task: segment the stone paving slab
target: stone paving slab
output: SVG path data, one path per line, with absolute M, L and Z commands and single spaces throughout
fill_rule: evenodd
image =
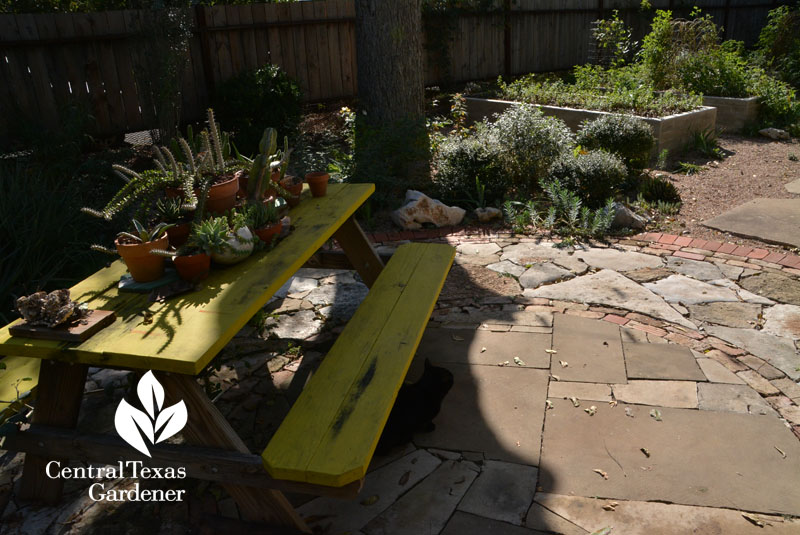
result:
M 709 382 L 716 383 L 739 384 L 744 384 L 744 382 L 734 373 L 726 368 L 718 362 L 710 358 L 698 358 L 697 362 Z
M 609 248 L 602 249 L 596 248 L 585 250 L 579 250 L 575 252 L 574 256 L 592 267 L 599 269 L 610 269 L 616 271 L 632 271 L 647 268 L 656 268 L 663 267 L 664 263 L 660 257 L 635 252 L 625 251 Z
M 728 509 L 702 507 L 639 501 L 627 501 L 578 497 L 539 493 L 536 498 L 537 502 L 562 515 L 583 528 L 592 532 L 608 527 L 612 528 L 611 534 L 632 535 L 684 535 L 688 534 L 707 535 L 785 535 L 800 533 L 800 522 L 795 520 L 784 520 L 781 516 L 758 515 L 758 518 L 769 523 L 764 527 L 760 527 L 744 518 L 741 512 Z M 602 509 L 610 503 L 617 503 L 613 511 Z
M 541 327 L 550 327 L 552 323 L 552 311 L 543 307 L 539 309 L 534 308 L 518 309 L 516 304 L 502 310 L 482 310 L 471 308 L 466 311 L 450 308 L 446 314 L 436 316 L 436 320 L 445 323 L 476 324 L 494 324 L 534 326 Z
M 364 485 L 357 497 L 351 500 L 345 500 L 327 497 L 317 498 L 303 505 L 296 510 L 304 517 L 311 528 L 331 533 L 340 533 L 360 529 L 394 503 L 397 499 L 436 469 L 442 461 L 424 450 L 417 450 L 369 474 L 365 479 Z
M 716 286 L 681 275 L 673 275 L 665 279 L 662 279 L 653 283 L 644 283 L 643 286 L 664 298 L 668 303 L 679 303 L 685 305 L 692 305 L 701 303 L 722 302 L 739 302 L 738 296 L 735 292 L 727 288 Z
M 520 277 L 526 271 L 525 267 L 514 263 L 507 260 L 503 260 L 505 261 L 493 263 L 486 266 L 489 269 L 501 273 L 506 273 L 512 275 L 516 277 Z
M 533 499 L 538 475 L 538 469 L 534 467 L 497 461 L 487 461 L 483 464 L 481 473 L 471 487 L 458 506 L 458 510 L 482 517 L 505 522 L 516 525 L 522 525 Z
M 478 474 L 477 466 L 469 462 L 445 461 L 435 471 L 362 529 L 366 535 L 416 535 L 424 533 L 439 533 L 444 527 L 459 502 Z
M 740 284 L 743 288 L 760 296 L 769 298 L 783 303 L 796 305 L 800 306 L 800 280 L 782 275 L 771 273 L 760 273 L 741 279 Z
M 500 246 L 495 243 L 463 243 L 457 246 L 457 252 L 463 255 L 480 256 L 487 256 L 492 255 L 501 251 Z
M 627 343 L 623 345 L 628 378 L 641 379 L 657 379 L 699 381 L 705 381 L 706 377 L 700 369 L 690 349 L 674 344 Z
M 716 302 L 703 304 L 689 305 L 690 318 L 697 323 L 704 322 L 719 324 L 731 327 L 744 328 L 752 328 L 758 321 L 758 317 L 761 312 L 762 307 L 758 304 L 735 302 Z
M 632 380 L 625 384 L 612 385 L 613 394 L 617 400 L 628 403 L 655 406 L 665 406 L 677 408 L 696 408 L 698 404 L 696 383 L 687 381 Z
M 796 380 L 800 379 L 800 354 L 792 341 L 788 339 L 779 337 L 751 329 L 739 329 L 721 326 L 708 326 L 706 329 L 708 333 L 745 350 L 765 360 L 782 371 L 788 376 Z
M 551 262 L 578 274 L 585 273 L 589 266 L 575 256 L 572 251 L 553 247 L 553 243 L 521 243 L 504 248 L 501 260 L 508 260 L 523 266 L 536 263 Z
M 718 266 L 710 262 L 687 259 L 679 257 L 671 256 L 666 258 L 666 264 L 668 268 L 679 273 L 701 281 L 708 281 L 720 279 L 726 277 Z M 737 269 L 742 270 L 742 268 Z
M 499 367 L 450 364 L 446 367 L 454 373 L 454 385 L 443 402 L 440 414 L 434 421 L 436 428 L 434 432 L 415 435 L 414 442 L 419 446 L 461 451 L 482 451 L 488 459 L 498 460 L 538 466 L 548 380 L 548 371 L 514 366 Z
M 532 530 L 498 521 L 457 511 L 448 523 L 441 535 L 546 535 L 546 532 Z
M 579 400 L 606 402 L 612 401 L 611 390 L 611 386 L 607 384 L 576 382 L 554 381 L 550 381 L 548 392 L 548 398 L 559 398 L 566 399 L 573 397 Z
M 763 328 L 763 332 L 795 340 L 800 340 L 800 306 L 792 305 L 777 305 L 770 308 L 765 312 L 764 317 L 765 322 Z
M 627 381 L 619 325 L 570 315 L 558 315 L 554 320 L 553 348 L 557 353 L 552 354 L 551 373 L 566 381 L 614 383 L 623 383 Z M 566 362 L 566 367 L 562 366 L 561 361 Z
M 428 358 L 435 364 L 454 363 L 496 366 L 507 361 L 512 365 L 519 366 L 513 359 L 517 356 L 525 367 L 550 368 L 550 354 L 545 351 L 551 347 L 551 335 L 542 333 L 506 332 L 492 332 L 487 330 L 443 329 L 428 328 L 425 332 L 417 352 L 418 359 Z
M 554 400 L 554 409 L 547 411 L 539 484 L 544 492 L 588 497 L 592 496 L 649 501 L 657 500 L 681 504 L 722 507 L 776 514 L 800 515 L 800 487 L 797 483 L 797 475 L 800 471 L 800 442 L 776 417 L 678 409 L 660 407 L 662 422 L 649 416 L 650 407 L 627 406 L 621 403 L 616 407 L 600 406 L 594 416 L 579 414 L 569 401 Z M 604 479 L 595 469 L 606 472 L 609 479 Z M 639 450 L 648 448 L 649 459 Z M 775 448 L 787 453 L 785 459 Z M 626 407 L 634 417 L 626 415 Z
M 569 521 L 534 501 L 529 510 L 525 523 L 527 527 L 537 530 L 541 530 L 550 533 L 557 533 L 561 535 L 585 535 L 590 532 Z M 542 494 L 540 492 L 537 496 Z
M 532 290 L 525 290 L 523 294 L 527 297 L 540 297 L 558 300 L 571 301 L 617 307 L 629 310 L 675 323 L 693 329 L 697 329 L 695 325 L 686 319 L 660 297 L 649 290 L 618 273 L 611 270 L 603 270 L 594 274 L 582 276 L 571 280 L 542 287 Z
M 723 411 L 757 415 L 776 415 L 774 409 L 754 390 L 746 384 L 725 384 L 712 383 L 698 385 L 698 405 L 701 410 Z
M 756 199 L 701 223 L 707 227 L 749 238 L 753 238 L 766 242 L 800 247 L 800 199 Z
M 536 288 L 542 285 L 571 278 L 575 275 L 570 271 L 557 266 L 549 262 L 543 263 L 535 264 L 524 272 L 519 278 L 520 285 L 525 289 L 532 288 Z
M 791 193 L 800 194 L 800 179 L 798 179 L 793 181 L 786 184 L 785 185 L 786 190 Z

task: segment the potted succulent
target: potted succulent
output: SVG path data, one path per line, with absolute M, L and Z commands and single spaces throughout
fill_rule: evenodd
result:
M 211 256 L 214 261 L 220 264 L 233 264 L 241 261 L 251 254 L 254 248 L 255 240 L 247 225 L 248 221 L 244 214 L 233 209 L 225 215 L 212 218 L 208 220 L 208 235 L 212 243 Z
M 271 244 L 276 237 L 282 231 L 282 226 L 277 206 L 273 200 L 272 202 L 248 204 L 246 208 L 246 214 L 249 225 L 255 235 L 264 243 Z
M 178 198 L 164 198 L 156 200 L 155 208 L 160 220 L 173 226 L 167 229 L 167 233 L 170 246 L 176 249 L 185 244 L 189 236 L 191 229 L 191 222 L 182 208 L 182 201 Z
M 92 249 L 112 254 L 119 254 L 125 263 L 131 275 L 136 282 L 150 282 L 161 278 L 164 273 L 164 257 L 150 253 L 154 250 L 164 250 L 168 245 L 168 238 L 166 232 L 172 225 L 164 223 L 158 223 L 154 228 L 148 228 L 134 218 L 132 221 L 134 232 L 120 232 L 115 241 L 116 251 L 107 248 L 99 245 L 92 245 Z
M 218 233 L 212 219 L 198 223 L 194 223 L 190 234 L 186 243 L 178 249 L 173 259 L 173 263 L 180 277 L 184 280 L 192 282 L 197 282 L 208 277 L 210 271 L 211 255 L 214 250 L 221 250 L 227 241 L 227 233 Z
M 303 180 L 299 177 L 292 175 L 286 175 L 280 182 L 281 187 L 285 190 L 288 195 L 285 196 L 285 199 L 290 208 L 296 207 L 300 202 L 300 197 L 303 187 Z
M 305 175 L 305 179 L 309 186 L 313 197 L 322 197 L 326 194 L 329 177 L 329 173 L 325 172 L 312 172 Z

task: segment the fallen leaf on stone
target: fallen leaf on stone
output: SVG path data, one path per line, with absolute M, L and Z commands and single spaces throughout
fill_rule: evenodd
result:
M 557 352 L 557 350 L 551 349 L 545 349 L 545 352 L 552 354 L 556 354 Z
M 465 476 L 463 476 L 457 480 L 453 483 L 458 484 L 464 483 L 466 479 Z
M 597 411 L 597 407 L 595 406 L 591 406 L 587 409 L 584 409 L 584 410 L 589 416 L 593 416 L 596 412 Z
M 482 353 L 486 352 L 487 348 L 486 347 L 482 347 L 480 351 L 480 353 Z
M 466 340 L 462 337 L 457 335 L 453 335 L 451 336 L 452 340 L 457 341 L 462 341 Z
M 652 417 L 657 421 L 662 421 L 661 414 L 661 412 L 657 409 L 652 409 L 649 414 Z
M 647 467 L 641 466 L 640 469 L 644 471 L 651 471 L 653 469 L 651 465 L 651 467 Z
M 787 456 L 785 452 L 776 446 L 774 446 L 777 451 L 781 454 L 783 458 L 786 458 Z
M 520 441 L 516 441 L 516 447 L 521 447 L 521 445 Z
M 631 408 L 626 408 L 625 410 L 626 416 L 633 418 L 635 417 Z
M 609 504 L 602 506 L 602 508 L 603 510 L 608 511 L 615 511 L 615 507 L 613 505 Z
M 520 359 L 520 358 L 515 356 L 514 358 L 514 362 L 519 366 L 525 366 L 525 362 Z
M 575 397 L 571 397 L 569 398 L 568 398 L 572 403 L 574 406 L 575 407 L 579 407 L 580 405 L 580 401 Z
M 568 363 L 566 361 L 560 360 L 562 361 L 559 361 L 561 366 L 564 368 L 568 367 Z
M 506 361 L 498 363 L 498 366 L 504 367 L 502 366 L 507 366 L 511 363 L 509 361 Z
M 411 471 L 406 471 L 401 477 L 398 482 L 399 486 L 404 486 L 409 480 L 411 473 Z
M 379 495 L 373 495 L 360 502 L 362 504 L 360 505 L 369 506 L 375 504 L 379 499 Z
M 766 524 L 757 517 L 754 515 L 747 513 L 741 513 L 744 518 L 750 522 L 760 527 L 765 527 Z
M 546 400 L 546 409 L 553 409 L 554 407 L 552 401 L 548 400 Z
M 609 405 L 613 408 L 617 406 L 618 404 L 619 403 L 615 400 L 613 400 L 609 402 Z
M 640 451 L 648 458 L 650 457 L 650 453 L 648 449 L 643 447 L 644 448 L 640 448 Z
M 608 473 L 600 469 L 593 469 L 594 472 L 600 475 L 606 480 L 608 480 Z
M 552 375 L 551 373 L 550 378 L 551 378 L 556 381 L 560 381 L 560 377 L 557 375 Z
M 606 527 L 592 533 L 591 535 L 610 535 L 611 533 L 611 529 L 610 527 Z

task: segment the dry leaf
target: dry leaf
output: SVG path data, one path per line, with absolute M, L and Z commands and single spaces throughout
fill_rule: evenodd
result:
M 661 414 L 660 410 L 656 409 L 652 409 L 649 414 L 652 417 L 657 421 L 662 421 Z
M 600 469 L 593 469 L 594 472 L 600 475 L 606 480 L 608 480 L 608 473 Z
M 584 410 L 589 416 L 593 416 L 596 412 L 597 411 L 597 407 L 593 405 L 594 406 L 590 406 L 588 409 L 584 409 Z
M 568 367 L 568 363 L 566 361 L 560 360 L 562 361 L 559 361 L 561 366 L 564 368 Z
M 647 458 L 649 458 L 651 454 L 647 448 L 642 447 L 640 450 Z
M 550 378 L 556 381 L 560 381 L 560 377 L 557 375 L 552 375 L 551 373 Z
M 399 486 L 404 486 L 409 480 L 411 473 L 411 471 L 406 471 L 401 477 L 398 482 Z
M 776 446 L 774 446 L 777 451 L 781 454 L 783 458 L 786 458 L 787 456 L 785 452 Z
M 511 363 L 509 361 L 506 361 L 498 363 L 498 366 L 504 367 L 502 366 L 507 366 Z
M 546 349 L 545 352 L 552 354 L 556 354 L 557 352 L 557 350 L 551 349 Z
M 625 408 L 626 417 L 627 416 L 633 418 L 635 417 L 631 408 L 627 407 L 629 408 Z
M 579 407 L 580 405 L 580 401 L 575 397 L 571 397 L 569 398 L 568 398 L 572 403 L 574 406 L 575 407 Z
M 546 400 L 546 409 L 553 409 L 554 407 L 552 401 L 548 400 Z
M 453 335 L 451 336 L 452 340 L 457 341 L 462 341 L 466 340 L 462 337 L 457 335 Z
M 765 527 L 765 523 L 759 519 L 759 518 L 754 515 L 747 513 L 741 513 L 744 518 L 750 522 L 760 527 Z
M 369 506 L 375 504 L 379 499 L 379 495 L 373 495 L 360 502 L 362 504 L 360 505 Z
M 609 527 L 605 527 L 592 533 L 591 535 L 610 535 L 611 533 L 611 529 L 613 529 Z
M 514 358 L 514 362 L 519 366 L 525 366 L 525 362 L 520 359 L 520 358 L 515 356 Z
M 520 441 L 516 441 L 516 447 L 521 447 L 521 445 Z
M 615 503 L 610 503 L 603 506 L 602 509 L 606 511 L 611 511 L 611 512 L 615 511 L 615 507 L 619 504 Z
M 482 347 L 480 351 L 480 353 L 482 353 L 486 352 L 487 348 L 486 347 Z
M 619 403 L 615 400 L 613 400 L 609 402 L 609 405 L 613 408 L 617 406 L 618 404 Z

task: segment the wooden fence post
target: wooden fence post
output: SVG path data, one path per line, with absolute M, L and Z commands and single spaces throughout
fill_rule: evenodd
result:
M 215 89 L 215 83 L 211 58 L 211 51 L 209 43 L 210 32 L 207 29 L 207 15 L 206 8 L 200 5 L 196 5 L 195 10 L 197 25 L 198 36 L 200 44 L 201 59 L 208 98 L 211 99 Z
M 504 5 L 503 9 L 504 17 L 504 74 L 507 78 L 511 76 L 512 72 L 512 56 L 511 45 L 512 41 L 511 28 L 511 0 L 504 0 Z

